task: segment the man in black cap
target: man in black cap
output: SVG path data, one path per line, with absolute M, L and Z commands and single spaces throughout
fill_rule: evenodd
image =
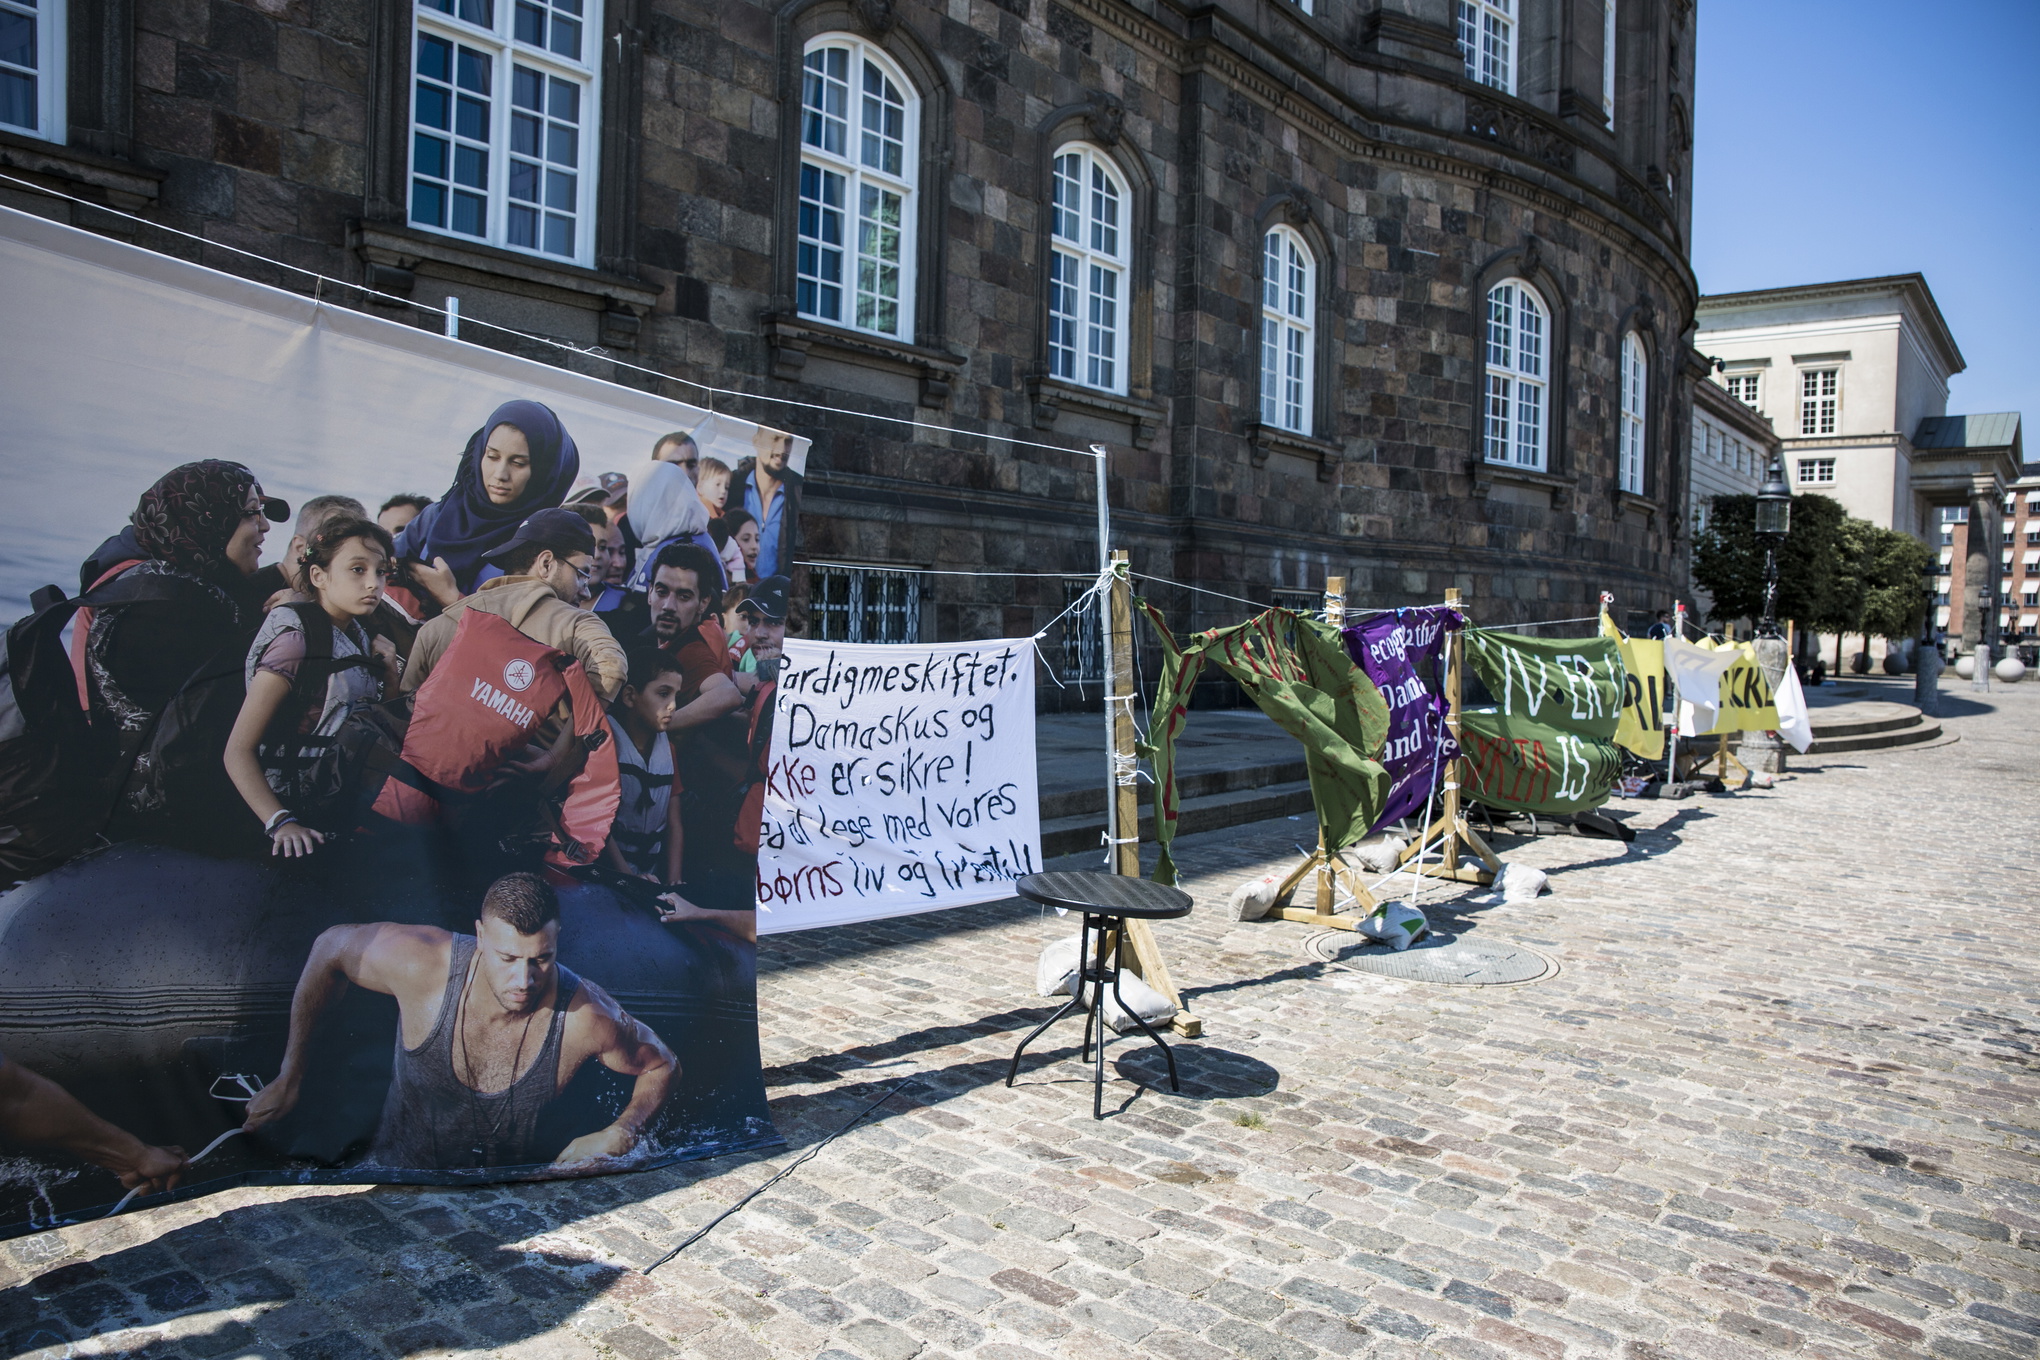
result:
M 742 655 L 734 678 L 740 690 L 748 698 L 760 685 L 775 682 L 783 654 L 791 579 L 783 575 L 774 575 L 756 584 L 735 609 L 742 622 Z
M 532 639 L 581 660 L 597 696 L 606 704 L 613 700 L 627 676 L 626 652 L 599 618 L 574 606 L 594 572 L 595 537 L 586 519 L 572 510 L 557 508 L 538 511 L 524 521 L 509 541 L 485 556 L 506 574 L 484 582 L 476 592 L 458 600 L 419 630 L 400 685 L 406 693 L 417 690 L 453 641 L 461 616 L 470 609 L 497 615 Z

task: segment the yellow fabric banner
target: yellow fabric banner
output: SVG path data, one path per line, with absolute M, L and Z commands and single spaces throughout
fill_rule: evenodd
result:
M 1756 658 L 1753 645 L 1746 642 L 1731 645 L 1742 654 L 1740 659 L 1723 674 L 1719 687 L 1719 716 L 1714 726 L 1699 735 L 1713 735 L 1751 730 L 1764 731 L 1777 729 L 1780 722 L 1771 686 Z M 1719 649 L 1710 641 L 1698 644 L 1710 650 Z
M 1660 641 L 1629 638 L 1622 634 L 1605 611 L 1601 615 L 1601 634 L 1616 640 L 1626 676 L 1621 716 L 1613 741 L 1645 759 L 1663 759 L 1665 742 L 1663 707 L 1667 688 L 1664 668 L 1663 645 Z

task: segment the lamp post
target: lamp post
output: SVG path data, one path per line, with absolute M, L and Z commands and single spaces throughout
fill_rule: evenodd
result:
M 1781 461 L 1774 456 L 1764 482 L 1756 493 L 1755 532 L 1765 545 L 1764 607 L 1759 629 L 1759 637 L 1777 638 L 1776 605 L 1778 586 L 1778 550 L 1790 528 L 1792 493 L 1783 476 Z

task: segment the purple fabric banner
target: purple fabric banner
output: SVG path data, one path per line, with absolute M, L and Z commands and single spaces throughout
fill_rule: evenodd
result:
M 1377 828 L 1422 811 L 1439 772 L 1460 753 L 1446 728 L 1447 705 L 1443 697 L 1444 634 L 1460 629 L 1463 622 L 1458 612 L 1444 606 L 1397 609 L 1343 629 L 1342 636 L 1348 653 L 1379 689 L 1389 708 L 1389 735 L 1380 759 L 1394 780 L 1382 815 L 1375 824 Z

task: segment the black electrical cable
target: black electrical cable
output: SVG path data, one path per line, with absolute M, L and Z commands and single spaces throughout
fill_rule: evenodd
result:
M 641 1274 L 648 1276 L 660 1266 L 669 1262 L 724 1221 L 746 1207 L 751 1201 L 813 1157 L 836 1139 L 848 1132 L 915 1079 L 910 1076 L 904 1078 L 833 1133 L 823 1139 L 689 1236 L 665 1255 L 642 1269 Z

